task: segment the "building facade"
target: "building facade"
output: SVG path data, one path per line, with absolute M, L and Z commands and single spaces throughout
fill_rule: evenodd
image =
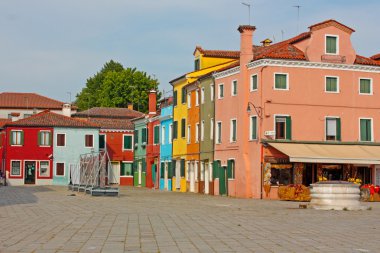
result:
M 173 124 L 173 120 L 172 116 L 173 112 L 172 97 L 168 98 L 165 98 L 161 104 L 161 113 L 159 118 L 160 122 L 160 131 L 161 135 L 160 146 L 160 179 L 159 184 L 160 190 L 164 190 L 171 191 L 172 189 L 173 168 L 172 163 L 172 142 Z

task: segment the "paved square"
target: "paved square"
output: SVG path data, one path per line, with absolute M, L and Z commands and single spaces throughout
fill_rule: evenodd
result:
M 300 203 L 276 201 L 241 199 L 186 193 L 163 192 L 156 190 L 128 187 L 122 187 L 120 197 L 92 197 L 79 192 L 74 195 L 64 187 L 25 186 L 21 187 L 0 187 L 0 252 L 111 252 L 271 252 L 379 252 L 380 224 L 380 203 L 365 203 L 373 208 L 368 211 L 321 211 L 297 208 Z

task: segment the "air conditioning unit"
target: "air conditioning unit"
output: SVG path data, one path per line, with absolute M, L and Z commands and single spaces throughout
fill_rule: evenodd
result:
M 264 134 L 266 136 L 274 136 L 275 135 L 275 131 L 265 131 Z

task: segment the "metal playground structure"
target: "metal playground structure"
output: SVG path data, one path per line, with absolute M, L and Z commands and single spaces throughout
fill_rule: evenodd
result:
M 80 160 L 79 164 L 70 168 L 70 177 L 69 190 L 81 192 L 84 192 L 93 196 L 119 196 L 119 187 L 110 186 L 108 182 L 112 182 L 115 180 L 110 180 L 110 176 L 114 177 L 113 173 L 108 173 L 110 168 L 111 168 L 111 164 L 108 153 L 105 151 L 98 152 L 94 152 L 80 155 Z

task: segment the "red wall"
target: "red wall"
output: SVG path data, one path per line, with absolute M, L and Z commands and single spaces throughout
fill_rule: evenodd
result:
M 24 178 L 24 161 L 46 161 L 50 161 L 50 177 L 39 177 L 39 166 L 38 162 L 36 164 L 36 179 L 53 179 L 53 161 L 48 157 L 53 154 L 53 144 L 49 147 L 38 147 L 38 135 L 39 131 L 43 130 L 50 131 L 52 136 L 54 137 L 53 128 L 41 128 L 33 127 L 35 128 L 17 127 L 6 127 L 6 143 L 2 142 L 6 145 L 6 169 L 9 174 L 9 178 L 20 179 Z M 10 137 L 10 130 L 22 130 L 24 133 L 24 146 L 11 146 L 9 141 Z M 21 176 L 10 176 L 10 160 L 21 160 Z
M 156 181 L 156 188 L 158 188 L 159 166 L 160 160 L 159 162 L 160 150 L 160 141 L 158 144 L 154 145 L 154 126 L 159 125 L 159 120 L 156 120 L 152 122 L 148 122 L 147 126 L 148 130 L 148 142 L 146 150 L 146 160 L 147 164 L 146 179 L 146 187 L 150 188 L 154 187 L 154 183 L 152 179 L 152 166 L 154 163 L 154 159 L 157 158 L 158 160 L 157 166 Z
M 108 153 L 110 157 L 111 161 L 133 161 L 134 157 L 133 148 L 133 146 L 131 151 L 125 150 L 127 151 L 123 151 L 123 135 L 128 134 L 132 135 L 132 139 L 133 137 L 133 131 L 113 132 L 109 132 L 101 131 L 100 134 L 105 134 L 106 136 L 106 145 Z

